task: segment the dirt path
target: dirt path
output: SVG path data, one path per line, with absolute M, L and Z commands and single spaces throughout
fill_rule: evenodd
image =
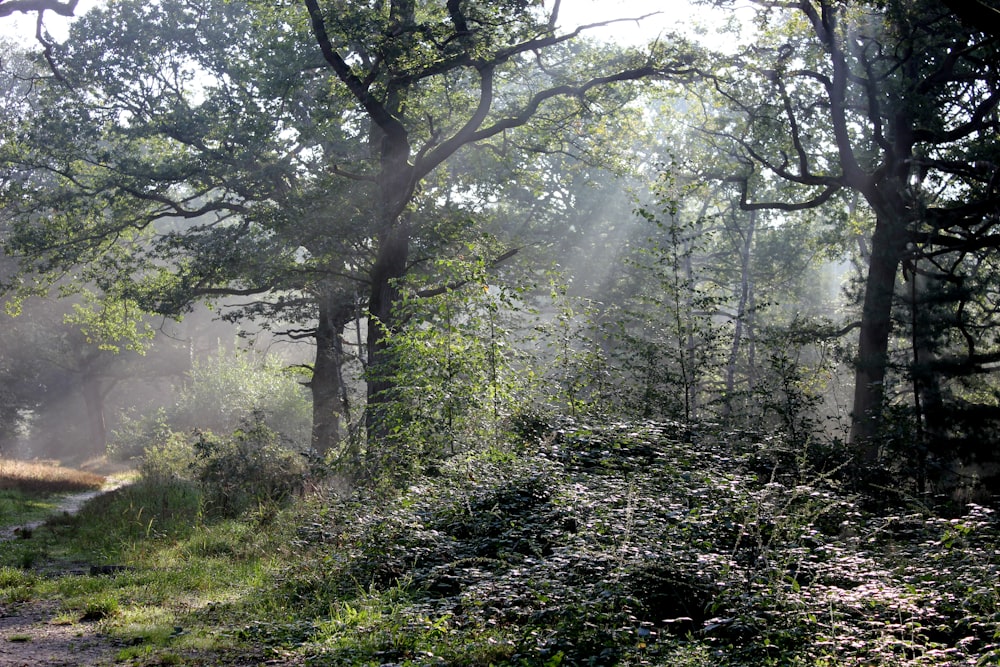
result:
M 57 603 L 49 601 L 35 601 L 16 605 L 0 604 L 0 667 L 73 667 L 113 665 L 119 648 L 112 640 L 98 633 L 92 623 L 57 623 L 52 621 L 58 614 Z
M 46 600 L 34 600 L 21 603 L 0 602 L 0 667 L 94 667 L 114 664 L 119 647 L 109 638 L 97 632 L 96 623 L 76 623 L 56 622 L 59 613 L 58 602 Z M 125 482 L 115 481 L 100 490 L 68 495 L 59 505 L 56 514 L 67 513 L 75 515 L 85 503 L 101 494 L 123 486 Z M 37 521 L 25 525 L 0 528 L 0 550 L 3 542 L 17 536 L 16 530 L 33 530 L 45 522 Z
M 84 504 L 97 496 L 114 490 L 123 486 L 125 482 L 114 481 L 98 490 L 67 495 L 60 503 L 53 514 L 58 515 L 64 513 L 72 515 L 78 513 Z M 18 531 L 33 530 L 44 524 L 44 519 L 24 524 L 0 527 L 0 541 L 11 540 L 17 536 Z

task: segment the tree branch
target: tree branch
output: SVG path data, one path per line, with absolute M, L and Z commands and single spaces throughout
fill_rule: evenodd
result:
M 451 137 L 419 159 L 414 170 L 421 177 L 429 173 L 463 146 L 490 138 L 507 130 L 522 126 L 534 118 L 538 109 L 545 101 L 559 97 L 580 97 L 593 88 L 612 83 L 638 80 L 668 73 L 670 69 L 647 66 L 622 71 L 612 75 L 597 77 L 578 85 L 562 85 L 541 91 L 530 98 L 517 115 L 502 119 L 485 128 L 480 127 L 490 111 L 493 99 L 493 70 L 498 61 L 492 61 L 480 70 L 481 80 L 479 105 L 466 124 Z M 686 66 L 673 72 L 679 74 L 693 72 Z
M 455 281 L 446 285 L 418 291 L 415 295 L 421 298 L 427 298 L 435 296 L 458 289 L 470 283 L 473 279 L 465 279 L 463 280 Z M 503 262 L 517 254 L 521 248 L 512 248 L 492 260 L 489 265 L 490 268 L 494 268 Z
M 303 0 L 310 15 L 312 30 L 325 60 L 372 119 L 387 136 L 406 139 L 407 134 L 405 126 L 389 112 L 387 108 L 371 94 L 369 86 L 355 75 L 347 63 L 334 48 L 327 32 L 324 19 L 317 0 Z
M 27 13 L 37 12 L 40 14 L 46 11 L 50 11 L 59 15 L 69 17 L 73 16 L 79 0 L 67 0 L 63 2 L 58 0 L 0 0 L 0 17 L 5 17 L 10 16 L 16 12 Z
M 993 8 L 980 0 L 942 0 L 943 4 L 947 6 L 962 22 L 975 31 L 985 31 L 995 37 L 1000 37 L 1000 9 Z

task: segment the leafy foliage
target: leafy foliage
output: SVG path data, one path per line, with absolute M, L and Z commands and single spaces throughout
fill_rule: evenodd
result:
M 406 289 L 396 311 L 402 325 L 393 331 L 385 331 L 386 343 L 392 354 L 391 366 L 374 372 L 389 374 L 391 401 L 387 401 L 385 419 L 388 429 L 385 440 L 393 444 L 369 455 L 370 465 L 398 477 L 421 465 L 434 465 L 440 458 L 498 441 L 510 414 L 524 398 L 527 385 L 523 352 L 518 350 L 513 339 L 522 307 L 518 301 L 519 291 L 491 274 L 483 256 L 485 249 L 471 243 L 454 258 L 438 260 L 418 278 L 445 286 L 422 293 L 417 289 Z
M 140 456 L 148 449 L 166 443 L 173 433 L 186 433 L 196 429 L 220 433 L 230 433 L 249 422 L 259 422 L 275 433 L 285 443 L 302 450 L 307 449 L 311 415 L 304 390 L 297 378 L 274 357 L 227 349 L 220 346 L 215 354 L 203 360 L 194 360 L 172 406 L 161 408 L 139 417 L 124 416 L 110 448 L 113 455 L 121 459 Z
M 236 430 L 230 438 L 216 438 L 208 434 L 200 434 L 193 446 L 197 459 L 197 478 L 205 492 L 207 511 L 223 516 L 237 516 L 249 509 L 276 503 L 286 502 L 302 491 L 306 469 L 305 463 L 301 455 L 280 446 L 277 435 L 259 420 Z
M 190 438 L 173 434 L 162 444 L 147 451 L 141 467 L 144 479 L 151 483 L 168 484 L 175 479 L 197 484 L 205 511 L 214 516 L 235 517 L 249 510 L 288 502 L 302 492 L 307 470 L 305 459 L 298 453 L 282 446 L 278 434 L 270 430 L 259 415 L 227 436 L 218 436 L 209 431 L 196 431 Z
M 300 650 L 326 664 L 557 664 L 828 665 L 839 664 L 934 665 L 975 664 L 1000 650 L 996 640 L 1000 585 L 991 554 L 1000 532 L 992 509 L 972 505 L 956 518 L 940 518 L 920 506 L 894 501 L 876 513 L 841 485 L 842 468 L 825 468 L 834 457 L 818 460 L 806 451 L 791 459 L 780 452 L 792 442 L 664 422 L 588 424 L 561 419 L 540 438 L 511 451 L 494 450 L 451 458 L 434 477 L 421 478 L 389 504 L 360 494 L 326 502 L 301 522 L 294 548 L 308 557 L 282 577 L 273 605 L 292 605 L 302 611 L 286 622 L 258 620 L 244 627 L 240 636 Z

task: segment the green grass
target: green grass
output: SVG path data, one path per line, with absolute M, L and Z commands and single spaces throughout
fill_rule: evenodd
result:
M 61 496 L 51 495 L 42 496 L 15 489 L 0 489 L 0 527 L 16 526 L 42 520 L 54 513 L 58 507 Z
M 59 605 L 56 619 L 62 622 L 93 621 L 106 633 L 128 645 L 120 658 L 182 664 L 182 654 L 229 651 L 235 643 L 231 633 L 220 634 L 214 624 L 221 621 L 212 610 L 225 608 L 229 618 L 272 577 L 283 529 L 277 526 L 266 527 L 238 520 L 204 521 L 201 514 L 202 496 L 196 487 L 188 483 L 150 484 L 139 482 L 96 498 L 74 516 L 59 516 L 36 529 L 30 539 L 9 541 L 0 552 L 0 601 L 55 600 Z M 104 570 L 110 574 L 91 575 L 91 566 L 123 566 Z

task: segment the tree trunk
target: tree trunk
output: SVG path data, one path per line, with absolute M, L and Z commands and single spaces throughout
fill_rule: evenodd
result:
M 389 83 L 383 108 L 389 117 L 373 126 L 370 142 L 379 157 L 378 198 L 376 205 L 376 225 L 378 240 L 375 261 L 370 272 L 370 288 L 367 342 L 368 375 L 367 380 L 367 404 L 365 418 L 369 459 L 389 433 L 387 406 L 396 399 L 394 388 L 395 371 L 388 336 L 397 328 L 395 307 L 400 297 L 399 281 L 407 273 L 411 230 L 409 216 L 406 209 L 415 192 L 417 176 L 411 163 L 411 146 L 408 131 L 397 119 L 407 93 L 406 84 Z M 391 0 L 390 17 L 399 31 L 415 24 L 415 4 L 410 0 Z
M 102 390 L 100 379 L 85 371 L 81 378 L 81 388 L 86 409 L 88 433 L 88 453 L 93 456 L 102 456 L 106 453 L 107 443 L 107 434 L 104 405 L 105 394 Z
M 911 314 L 911 372 L 916 440 L 914 448 L 917 457 L 915 473 L 918 493 L 922 495 L 926 490 L 928 458 L 932 447 L 946 439 L 948 425 L 944 410 L 942 376 L 933 369 L 938 357 L 935 344 L 935 337 L 938 332 L 934 324 L 934 315 L 931 304 L 936 297 L 931 292 L 930 278 L 916 271 L 916 264 L 910 282 L 909 298 Z
M 852 426 L 850 439 L 862 465 L 872 465 L 878 461 L 879 451 L 877 438 L 885 395 L 885 381 L 888 362 L 889 343 L 892 326 L 892 312 L 896 279 L 904 247 L 904 235 L 899 228 L 905 224 L 901 216 L 878 215 L 875 229 L 871 242 L 871 256 L 866 282 L 856 367 Z
M 343 407 L 340 401 L 341 391 L 341 369 L 343 362 L 343 346 L 339 331 L 342 325 L 336 315 L 336 306 L 328 294 L 319 294 L 319 315 L 315 338 L 316 352 L 312 378 L 309 384 L 312 395 L 312 449 L 320 456 L 326 455 L 339 441 Z
M 757 212 L 752 210 L 748 214 L 747 227 L 742 236 L 742 243 L 740 249 L 740 289 L 732 343 L 726 373 L 726 395 L 724 409 L 724 414 L 729 415 L 732 411 L 732 402 L 735 391 L 735 380 L 739 355 L 744 335 L 744 326 L 747 326 L 747 336 L 752 335 L 752 319 L 753 315 L 751 307 L 753 295 L 753 285 L 750 271 L 751 255 Z M 752 378 L 748 377 L 748 383 L 752 383 Z
M 694 299 L 696 284 L 692 260 L 694 239 L 699 237 L 701 233 L 700 222 L 694 230 L 691 241 L 686 242 L 683 266 L 684 272 L 684 283 L 687 287 L 685 298 L 685 310 L 689 322 L 686 333 L 686 340 L 683 354 L 686 368 L 685 376 L 686 406 L 686 421 L 690 422 L 698 419 L 700 411 L 700 398 L 702 367 L 697 356 L 699 347 L 708 344 L 704 339 L 696 339 L 696 329 L 701 327 L 693 323 L 698 321 L 695 314 L 696 306 Z
M 368 373 L 367 384 L 367 405 L 365 420 L 370 452 L 375 443 L 385 438 L 389 431 L 386 421 L 388 405 L 395 399 L 394 380 L 395 370 L 388 338 L 396 327 L 394 308 L 401 296 L 397 282 L 406 274 L 410 233 L 408 221 L 403 216 L 396 225 L 392 226 L 380 242 L 376 261 L 371 272 L 371 291 L 369 301 L 369 316 L 367 340 Z
M 911 213 L 906 196 L 911 176 L 914 140 L 912 115 L 906 105 L 902 103 L 887 128 L 887 135 L 892 137 L 892 150 L 886 153 L 882 178 L 856 178 L 855 182 L 875 214 L 876 224 L 871 240 L 869 265 L 866 279 L 855 380 L 854 400 L 850 441 L 861 464 L 868 466 L 877 464 L 879 456 L 878 437 L 885 397 L 885 382 L 889 358 L 889 348 L 897 273 L 906 249 Z

